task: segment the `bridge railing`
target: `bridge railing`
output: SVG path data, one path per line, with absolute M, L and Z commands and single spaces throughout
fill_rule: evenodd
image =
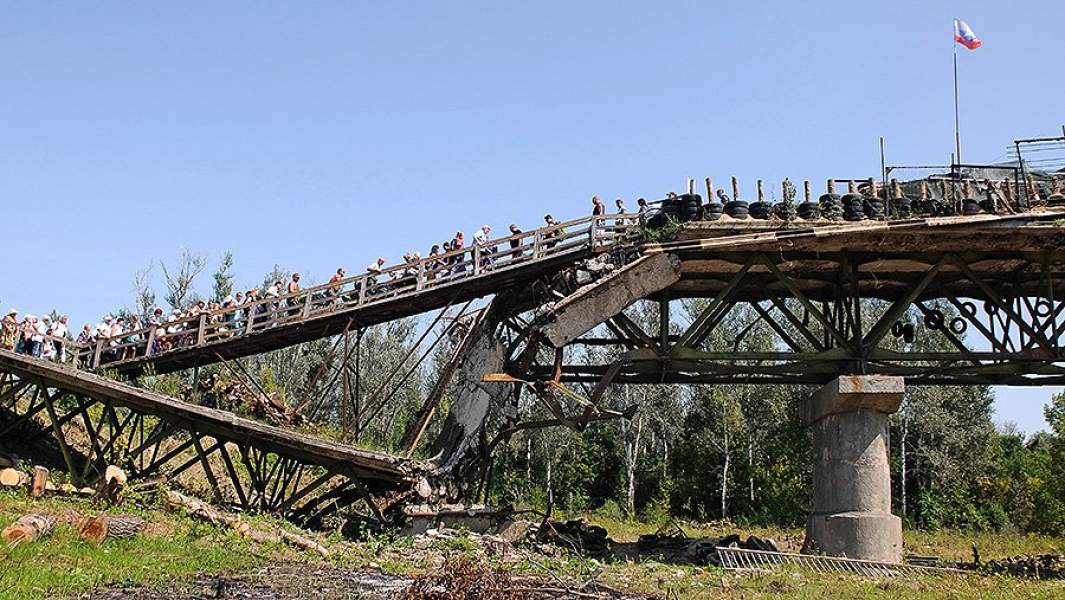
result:
M 573 252 L 603 250 L 626 239 L 639 221 L 639 215 L 632 213 L 584 217 L 407 262 L 305 289 L 297 293 L 256 298 L 240 305 L 225 307 L 123 333 L 116 337 L 98 339 L 89 346 L 68 342 L 68 350 L 77 366 L 90 368 L 120 364 L 263 331 L 278 326 L 306 320 L 325 314 L 373 305 L 414 295 L 429 290 L 499 273 Z

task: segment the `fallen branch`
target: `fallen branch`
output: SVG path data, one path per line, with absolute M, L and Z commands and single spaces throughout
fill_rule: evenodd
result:
M 301 549 L 315 552 L 324 558 L 328 558 L 330 554 L 329 549 L 310 538 L 289 532 L 279 527 L 271 532 L 254 529 L 247 523 L 241 520 L 239 516 L 219 511 L 203 501 L 172 490 L 165 490 L 163 498 L 166 505 L 172 508 L 183 510 L 189 517 L 216 525 L 226 525 L 233 529 L 241 536 L 258 543 L 285 543 Z
M 7 543 L 15 545 L 24 541 L 33 541 L 40 538 L 46 537 L 52 533 L 56 522 L 55 517 L 31 513 L 20 517 L 17 521 L 0 532 L 0 536 Z

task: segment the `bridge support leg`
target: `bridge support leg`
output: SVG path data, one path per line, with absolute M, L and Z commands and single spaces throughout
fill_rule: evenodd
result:
M 876 376 L 841 376 L 827 384 L 805 403 L 804 422 L 813 429 L 814 452 L 813 483 L 813 513 L 808 522 L 803 552 L 887 562 L 902 562 L 902 521 L 891 513 L 891 493 L 889 463 L 889 415 L 899 409 L 905 387 L 902 377 Z

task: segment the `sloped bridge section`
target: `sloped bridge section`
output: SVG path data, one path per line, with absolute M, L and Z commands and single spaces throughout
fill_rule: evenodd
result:
M 126 333 L 119 339 L 101 339 L 88 346 L 65 342 L 76 366 L 88 369 L 105 368 L 125 374 L 138 374 L 151 365 L 151 370 L 159 374 L 261 353 L 339 334 L 349 330 L 411 316 L 528 285 L 587 258 L 628 243 L 638 215 L 613 215 L 582 218 L 493 240 L 486 243 L 385 268 L 379 273 L 366 273 L 278 297 L 262 298 L 243 304 Z
M 284 514 L 299 522 L 315 522 L 336 511 L 364 500 L 369 513 L 380 513 L 383 499 L 402 496 L 420 484 L 420 464 L 381 453 L 371 452 L 268 425 L 222 411 L 191 404 L 85 372 L 0 350 L 0 440 L 16 439 L 23 448 L 47 437 L 56 445 L 75 485 L 90 484 L 100 477 L 108 464 L 122 465 L 134 478 L 161 475 L 173 480 L 192 468 L 201 471 L 217 501 L 243 508 Z

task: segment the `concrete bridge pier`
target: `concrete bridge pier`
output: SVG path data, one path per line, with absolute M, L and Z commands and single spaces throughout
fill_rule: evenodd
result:
M 812 428 L 815 453 L 813 471 L 813 512 L 808 522 L 803 552 L 887 562 L 902 562 L 902 521 L 891 513 L 891 490 L 889 464 L 889 415 L 899 409 L 905 387 L 902 377 L 875 376 L 842 376 L 826 384 L 804 404 L 804 422 Z

